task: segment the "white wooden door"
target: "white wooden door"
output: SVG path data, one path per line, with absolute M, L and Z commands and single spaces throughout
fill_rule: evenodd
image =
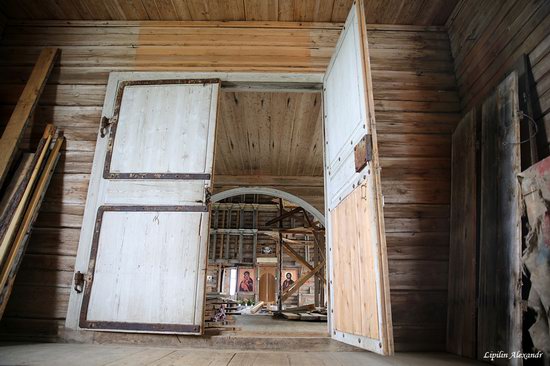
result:
M 381 354 L 393 354 L 393 343 L 386 249 L 377 146 L 364 8 L 363 1 L 356 1 L 349 15 L 324 79 L 325 177 L 325 188 L 330 289 L 330 331 L 334 339 Z
M 103 120 L 97 142 L 79 246 L 79 254 L 75 270 L 84 273 L 85 283 L 81 292 L 73 291 L 70 300 L 80 302 L 79 327 L 87 329 L 138 332 L 201 334 L 203 330 L 203 317 L 209 224 L 208 191 L 211 185 L 215 131 L 219 84 L 218 80 L 161 80 L 123 81 L 112 78 L 109 82 L 103 115 L 108 118 Z

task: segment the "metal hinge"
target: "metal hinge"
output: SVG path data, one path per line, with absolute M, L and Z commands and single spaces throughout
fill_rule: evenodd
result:
M 355 171 L 358 172 L 362 171 L 372 159 L 372 135 L 367 134 L 355 145 L 354 149 Z
M 112 124 L 111 119 L 105 116 L 103 116 L 101 120 L 100 136 L 103 138 L 106 136 L 109 128 Z
M 91 282 L 93 276 L 89 275 L 84 275 L 86 274 L 79 272 L 81 271 L 77 271 L 74 275 L 74 289 L 77 293 L 81 293 L 82 292 L 84 288 L 84 284 L 87 282 Z
M 209 206 L 211 202 L 212 192 L 211 188 L 206 188 L 205 191 L 205 205 Z

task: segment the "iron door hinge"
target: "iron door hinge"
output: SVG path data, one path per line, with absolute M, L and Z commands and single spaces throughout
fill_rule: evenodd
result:
M 206 188 L 205 191 L 205 205 L 208 206 L 211 204 L 211 200 L 212 194 L 211 188 Z
M 105 116 L 103 116 L 101 120 L 100 136 L 103 138 L 106 136 L 109 128 L 112 124 L 112 123 L 111 119 Z
M 86 282 L 91 282 L 93 276 L 89 275 L 84 275 L 86 274 L 79 272 L 81 271 L 77 271 L 74 275 L 74 290 L 78 293 L 82 293 Z
M 371 160 L 372 162 L 372 135 L 367 134 L 355 145 L 354 149 L 355 167 L 355 171 L 358 172 L 362 171 Z

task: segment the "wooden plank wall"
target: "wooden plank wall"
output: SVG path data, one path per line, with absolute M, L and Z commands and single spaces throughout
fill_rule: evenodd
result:
M 385 204 L 384 208 L 388 251 L 393 324 L 396 350 L 412 349 L 444 349 L 445 345 L 449 235 L 450 175 L 451 136 L 460 118 L 458 98 L 447 34 L 443 31 L 401 31 L 387 30 L 382 27 L 369 27 L 369 41 L 380 158 L 382 169 L 381 176 Z
M 240 26 L 212 23 L 208 26 L 192 27 L 187 23 L 112 23 L 98 22 L 70 23 L 46 22 L 10 24 L 1 45 L 0 80 L 1 120 L 6 120 L 21 90 L 41 47 L 50 45 L 62 48 L 60 66 L 55 68 L 38 110 L 39 120 L 32 125 L 31 134 L 35 138 L 45 121 L 52 121 L 66 132 L 67 147 L 54 178 L 23 264 L 3 327 L 3 333 L 23 332 L 55 339 L 65 317 L 84 204 L 99 120 L 109 70 L 188 70 L 325 71 L 340 31 L 332 26 L 285 24 L 248 23 Z M 393 26 L 373 26 L 369 32 L 383 183 L 394 331 L 397 350 L 443 350 L 445 346 L 449 225 L 451 133 L 459 119 L 459 106 L 449 42 L 446 31 L 436 28 Z M 322 200 L 322 182 L 309 184 L 293 177 L 279 181 L 279 188 L 293 192 L 318 192 L 317 206 Z M 235 185 L 237 177 L 225 177 L 226 185 Z M 256 181 L 247 177 L 243 183 Z
M 506 0 L 502 1 L 482 0 L 460 0 L 447 22 L 452 50 L 455 62 L 455 68 L 463 113 L 480 104 L 494 87 L 512 70 L 522 54 L 528 54 L 536 84 L 536 92 L 540 101 L 540 109 L 535 111 L 535 119 L 545 126 L 547 141 L 550 141 L 550 69 L 550 2 L 545 0 Z

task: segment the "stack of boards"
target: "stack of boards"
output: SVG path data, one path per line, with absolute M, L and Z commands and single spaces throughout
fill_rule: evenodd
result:
M 313 321 L 327 322 L 327 315 L 326 308 L 315 308 L 314 305 L 306 305 L 293 308 L 286 309 L 281 312 L 282 317 L 289 320 Z
M 47 125 L 35 153 L 23 154 L 15 165 L 14 170 L 9 176 L 0 204 L 0 317 L 3 315 L 20 265 L 35 221 L 48 186 L 60 156 L 62 147 L 65 140 L 63 136 L 55 138 L 56 128 L 52 125 Z
M 238 302 L 228 298 L 225 298 L 221 293 L 208 293 L 206 298 L 205 313 L 204 311 L 205 327 L 205 331 L 219 330 L 217 331 L 229 330 L 233 331 L 238 330 L 234 325 L 235 322 L 234 315 L 240 315 Z M 214 318 L 215 316 L 222 307 L 225 311 L 225 319 L 217 321 Z

